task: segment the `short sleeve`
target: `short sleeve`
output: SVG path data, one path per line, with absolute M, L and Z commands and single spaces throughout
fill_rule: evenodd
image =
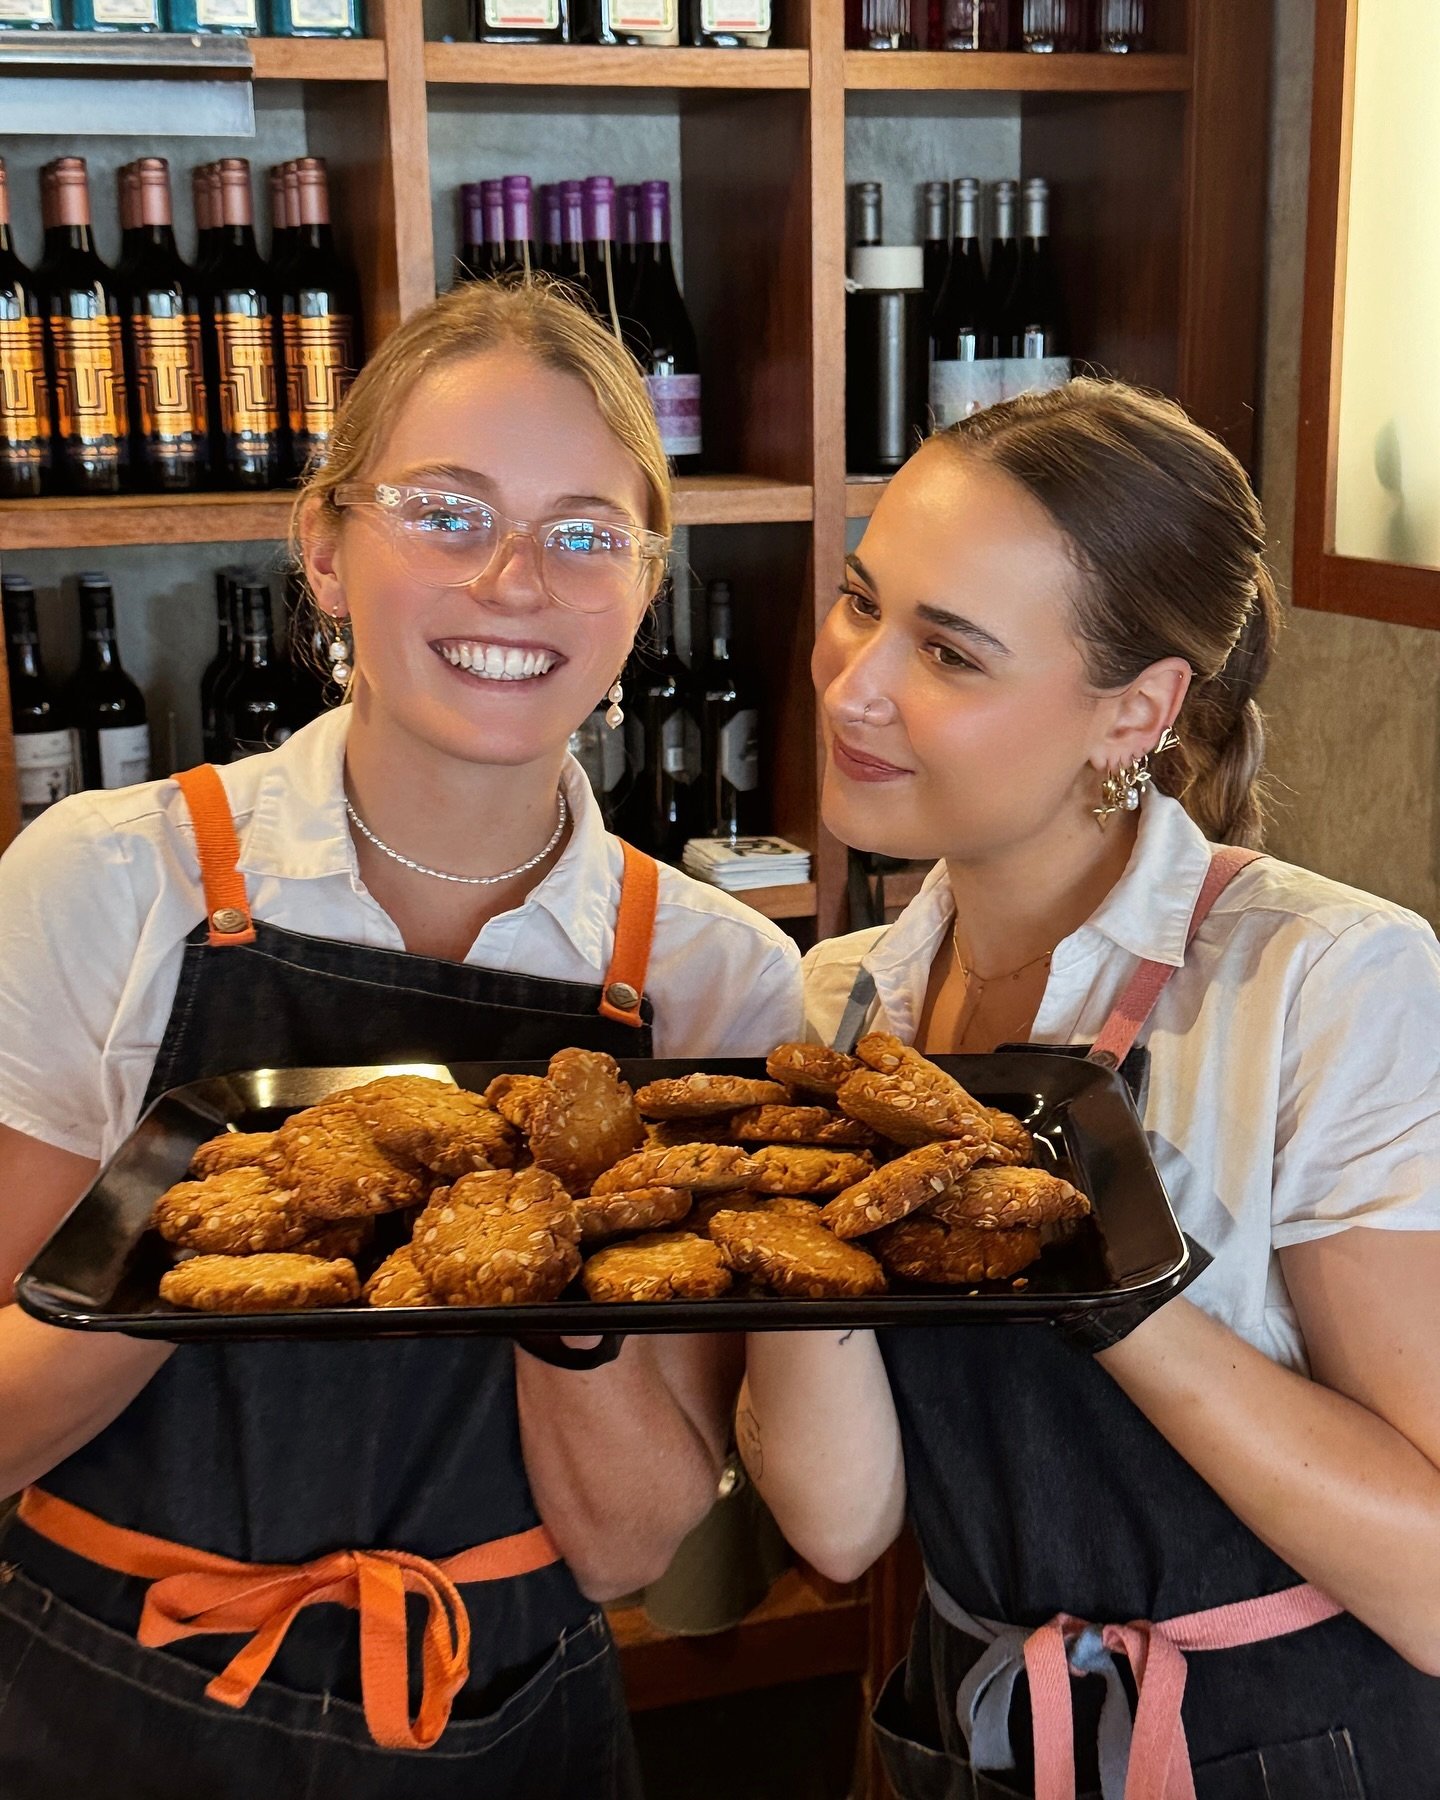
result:
M 1440 1229 L 1440 945 L 1423 921 L 1397 911 L 1369 914 L 1340 933 L 1307 972 L 1292 1002 L 1287 1026 L 1276 1134 L 1271 1240 L 1279 1248 L 1320 1238 L 1355 1225 L 1403 1230 Z
M 110 828 L 83 795 L 60 802 L 25 829 L 0 859 L 0 1122 L 56 1147 L 96 1159 L 101 1153 L 105 1129 L 103 1059 L 138 940 L 139 920 L 124 855 Z

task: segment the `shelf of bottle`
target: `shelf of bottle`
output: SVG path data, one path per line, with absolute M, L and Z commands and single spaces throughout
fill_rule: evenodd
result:
M 845 516 L 849 519 L 861 519 L 871 517 L 888 485 L 888 476 L 855 476 L 847 476 Z
M 1188 91 L 1192 83 L 1191 61 L 1187 55 L 1149 54 L 1140 55 L 919 52 L 851 51 L 845 53 L 845 87 L 852 90 L 1053 92 L 1084 93 L 1147 93 Z
M 433 84 L 690 89 L 805 89 L 809 83 L 809 55 L 803 50 L 613 47 L 581 45 L 499 45 L 431 42 L 425 48 L 426 79 Z
M 281 491 L 256 494 L 213 494 L 71 498 L 0 502 L 0 552 L 39 549 L 280 540 L 288 536 L 293 493 Z M 680 479 L 676 491 L 676 522 L 687 525 L 773 523 L 809 520 L 812 513 L 812 488 L 763 477 L 705 475 Z
M 257 38 L 250 41 L 254 59 L 253 74 L 254 80 L 359 81 L 384 81 L 387 70 L 386 45 L 378 38 L 334 39 L 281 38 Z
M 653 1626 L 639 1606 L 610 1609 L 608 1617 L 617 1645 L 630 1709 L 638 1711 L 757 1689 L 822 1675 L 858 1672 L 865 1668 L 868 1642 L 868 1608 L 864 1587 L 833 1589 L 798 1569 L 784 1571 L 760 1605 L 729 1631 L 698 1637 L 678 1637 Z

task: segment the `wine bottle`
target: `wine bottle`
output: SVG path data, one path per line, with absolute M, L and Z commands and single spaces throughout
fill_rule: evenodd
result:
M 657 653 L 637 652 L 627 690 L 633 697 L 626 716 L 626 752 L 632 784 L 621 814 L 625 836 L 641 848 L 677 862 L 689 837 L 694 835 L 695 787 L 700 767 L 700 734 L 692 698 L 690 675 L 674 646 L 674 596 L 668 586 L 653 611 Z
M 987 309 L 996 343 L 996 355 L 1008 354 L 1000 340 L 1001 326 L 1008 304 L 1018 268 L 1017 208 L 1018 182 L 1005 179 L 995 182 L 993 189 L 993 221 L 987 275 Z
M 267 178 L 270 205 L 271 227 L 270 252 L 268 264 L 272 287 L 281 288 L 287 265 L 295 250 L 298 220 L 298 186 L 293 163 L 288 161 L 270 168 Z
M 311 596 L 303 576 L 293 567 L 286 571 L 283 600 L 286 622 L 285 662 L 288 666 L 292 697 L 289 711 L 295 729 L 344 700 L 344 690 L 333 680 L 330 647 L 335 640 L 333 630 Z
M 628 309 L 639 261 L 641 190 L 639 184 L 625 184 L 617 187 L 617 201 L 619 228 L 618 259 L 618 279 L 621 289 L 622 312 Z
M 200 298 L 193 274 L 177 253 L 173 228 L 168 164 L 163 158 L 144 158 L 129 166 L 130 244 L 117 271 L 132 430 L 132 468 L 137 484 L 158 493 L 192 491 L 204 485 L 208 467 L 208 425 L 200 328 Z
M 42 170 L 42 211 L 45 227 L 43 260 L 36 277 L 49 320 L 56 425 L 55 464 L 60 486 L 78 494 L 114 494 L 123 488 L 129 461 L 129 420 L 125 388 L 120 303 L 111 271 L 93 249 L 87 171 L 83 158 L 64 156 Z
M 462 183 L 458 191 L 460 219 L 460 247 L 457 257 L 456 285 L 464 281 L 481 279 L 484 273 L 485 244 L 484 209 L 481 182 Z
M 120 253 L 115 266 L 117 285 L 123 289 L 131 265 L 138 254 L 141 236 L 139 224 L 139 191 L 138 164 L 132 163 L 120 166 L 116 171 L 117 213 L 121 229 Z
M 531 178 L 524 175 L 509 175 L 502 179 L 506 252 L 503 273 L 522 276 L 527 281 L 540 265 L 535 241 L 533 188 Z
M 0 30 L 58 29 L 60 25 L 59 0 L 0 0 Z
M 277 748 L 293 731 L 293 688 L 275 650 L 269 583 L 253 576 L 240 579 L 238 592 L 241 623 L 237 672 L 224 689 L 222 729 L 231 761 Z
M 851 223 L 850 240 L 852 247 L 860 248 L 880 245 L 883 240 L 883 186 L 874 180 L 852 184 L 850 191 L 851 209 Z
M 990 329 L 989 294 L 981 255 L 979 231 L 979 182 L 972 178 L 958 178 L 954 184 L 955 234 L 945 283 L 930 323 L 933 358 L 930 379 L 930 404 L 936 428 L 944 428 L 1003 398 L 1001 374 Z
M 209 33 L 233 35 L 255 35 L 261 31 L 260 0 L 168 0 L 168 29 L 180 33 Z
M 249 162 L 240 158 L 226 158 L 219 165 L 221 214 L 217 252 L 212 264 L 203 313 L 206 355 L 215 415 L 213 470 L 223 485 L 245 490 L 276 486 L 283 470 L 271 279 L 255 245 Z
M 772 31 L 772 0 L 686 0 L 687 27 L 685 41 L 697 47 L 729 47 L 764 48 L 770 44 Z
M 298 185 L 298 218 L 294 226 L 294 248 L 284 267 L 281 288 L 285 380 L 292 473 L 300 475 L 327 455 L 340 407 L 360 367 L 361 355 L 358 289 L 353 273 L 335 251 L 331 224 L 326 167 L 322 158 L 299 158 L 293 167 Z
M 941 48 L 952 51 L 1004 51 L 1010 46 L 1010 0 L 942 0 Z
M 473 28 L 476 41 L 483 43 L 570 43 L 573 35 L 572 0 L 472 0 Z
M 203 754 L 206 761 L 214 763 L 228 760 L 228 753 L 221 737 L 218 698 L 227 678 L 238 672 L 238 644 L 235 615 L 235 583 L 242 573 L 232 566 L 217 570 L 215 576 L 217 631 L 217 650 L 202 674 L 200 685 L 200 705 Z
M 700 818 L 698 835 L 733 838 L 754 833 L 760 827 L 756 814 L 759 798 L 759 714 L 753 690 L 739 669 L 733 653 L 733 600 L 729 582 L 713 581 L 707 589 L 709 656 L 704 668 L 701 712 L 703 813 Z
M 948 269 L 951 247 L 949 216 L 949 184 L 943 181 L 929 181 L 923 185 L 923 249 L 924 289 L 932 323 Z
M 1024 229 L 1015 281 L 999 328 L 1004 355 L 1036 361 L 1061 357 L 1061 312 L 1059 282 L 1049 235 L 1049 188 L 1045 181 L 1036 177 L 1026 182 L 1024 190 Z
M 592 0 L 590 38 L 598 44 L 656 47 L 678 46 L 680 39 L 679 0 Z
M 79 665 L 65 692 L 65 706 L 78 736 L 82 785 L 92 788 L 118 788 L 150 779 L 150 745 L 145 702 L 138 686 L 123 669 L 116 639 L 113 591 L 105 575 L 85 573 L 78 577 L 82 645 Z
M 100 32 L 159 32 L 162 28 L 160 0 L 71 0 L 74 29 Z
M 588 298 L 590 292 L 585 244 L 584 183 L 579 180 L 565 180 L 560 183 L 562 265 L 565 279 Z
M 49 480 L 52 450 L 50 389 L 45 360 L 43 305 L 39 289 L 28 268 L 20 260 L 12 245 L 8 187 L 4 161 L 0 158 L 0 499 L 39 497 Z
M 588 177 L 583 185 L 584 203 L 584 277 L 588 296 L 598 318 L 619 338 L 622 334 L 620 306 L 623 283 L 618 279 L 615 204 L 615 183 L 611 177 Z
M 1149 49 L 1149 0 L 1097 0 L 1096 42 L 1099 51 L 1115 54 L 1139 53 Z
M 1085 50 L 1085 23 L 1082 0 L 1021 0 L 1020 36 L 1023 49 L 1030 52 L 1049 54 L 1075 53 Z
M 541 267 L 550 275 L 561 274 L 564 257 L 559 184 L 543 184 L 539 190 L 539 207 L 542 240 L 540 250 Z
M 201 164 L 191 170 L 192 199 L 196 228 L 196 247 L 193 267 L 196 281 L 202 292 L 208 283 L 209 274 L 218 250 L 218 211 L 216 203 L 215 164 Z
M 364 35 L 364 24 L 360 0 L 269 0 L 270 28 L 274 35 L 308 37 L 358 37 Z
M 675 276 L 670 247 L 669 183 L 656 180 L 643 183 L 640 258 L 626 322 L 626 342 L 641 365 L 666 451 L 679 474 L 690 473 L 698 466 L 702 449 L 700 364 L 694 331 Z
M 76 745 L 63 708 L 46 674 L 40 652 L 34 590 L 29 580 L 10 574 L 1 578 L 11 714 L 22 828 L 53 803 L 74 791 L 76 776 Z
M 610 704 L 607 698 L 602 698 L 569 740 L 569 750 L 582 765 L 597 800 L 607 829 L 615 826 L 625 794 L 627 766 L 626 748 L 623 728 L 613 728 L 605 721 Z

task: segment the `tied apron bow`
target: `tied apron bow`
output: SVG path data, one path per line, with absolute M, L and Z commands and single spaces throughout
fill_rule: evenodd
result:
M 560 1555 L 543 1525 L 462 1552 L 438 1563 L 397 1550 L 339 1550 L 301 1564 L 249 1564 L 116 1526 L 34 1487 L 23 1494 L 18 1515 L 31 1529 L 113 1570 L 149 1581 L 137 1635 L 140 1644 L 154 1649 L 192 1636 L 248 1634 L 245 1643 L 205 1690 L 209 1698 L 233 1708 L 243 1707 L 267 1671 L 293 1621 L 306 1606 L 335 1602 L 359 1611 L 361 1686 L 366 1723 L 376 1743 L 387 1749 L 426 1750 L 439 1739 L 469 1672 L 470 1624 L 457 1584 L 514 1577 L 550 1566 Z M 421 1658 L 422 1684 L 418 1713 L 412 1721 L 409 1708 L 407 1594 L 421 1594 L 428 1603 Z

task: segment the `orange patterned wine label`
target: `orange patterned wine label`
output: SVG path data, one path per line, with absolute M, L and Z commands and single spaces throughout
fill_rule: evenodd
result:
M 0 320 L 0 452 L 9 467 L 43 465 L 50 433 L 49 393 L 44 361 L 42 321 L 34 316 Z
M 124 387 L 120 317 L 111 313 L 92 318 L 76 318 L 52 314 L 50 324 L 55 363 L 57 433 L 63 438 L 77 440 L 93 450 L 117 453 L 128 430 L 128 411 Z
M 218 402 L 221 431 L 228 437 L 253 440 L 272 438 L 278 429 L 276 377 L 271 320 L 241 314 L 219 313 L 215 318 L 219 381 Z
M 130 320 L 136 381 L 137 427 L 142 436 L 170 446 L 205 437 L 207 424 L 198 317 L 190 315 L 177 317 L 136 316 Z
M 355 337 L 352 319 L 344 315 L 307 316 L 287 312 L 283 321 L 288 419 L 297 440 L 301 436 L 328 442 L 341 404 L 355 376 Z

